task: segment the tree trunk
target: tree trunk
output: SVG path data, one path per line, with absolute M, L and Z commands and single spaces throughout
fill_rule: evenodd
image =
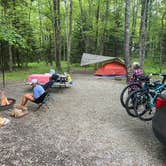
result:
M 95 38 L 96 38 L 95 44 L 96 48 L 96 54 L 100 53 L 99 52 L 99 24 L 100 10 L 100 0 L 98 0 L 97 8 L 96 13 L 96 34 Z
M 126 0 L 125 13 L 125 63 L 127 70 L 127 80 L 128 82 L 130 75 L 131 77 L 131 69 L 130 54 L 130 45 L 129 47 L 130 41 L 130 0 Z
M 55 13 L 54 15 L 54 8 L 53 1 L 52 0 L 48 0 L 48 3 L 51 15 L 51 19 L 53 32 L 53 36 L 51 36 L 51 30 L 50 32 L 51 42 L 50 40 L 51 43 L 50 44 L 51 48 L 50 46 L 51 50 L 51 51 L 50 51 L 52 55 L 52 46 L 53 44 L 55 46 L 55 36 L 54 23 L 55 25 L 54 21 L 55 23 L 54 17 Z M 51 55 L 53 61 L 53 59 L 56 59 L 54 57 L 56 56 L 52 57 Z M 55 52 L 55 47 L 54 49 Z
M 153 11 L 153 7 L 152 9 L 153 4 L 153 0 L 149 0 L 148 11 L 148 21 L 147 25 L 148 29 L 147 27 L 147 33 L 150 34 L 151 32 L 152 23 L 153 21 L 151 20 L 154 20 L 152 15 Z M 147 48 L 148 53 L 146 53 L 152 57 L 153 60 L 154 56 L 154 52 L 153 47 L 154 49 L 153 45 L 154 46 L 153 40 L 153 36 L 154 34 L 150 35 L 149 34 L 148 43 L 149 41 L 148 50 Z
M 146 51 L 147 41 L 147 17 L 148 5 L 148 1 L 150 0 L 142 0 L 141 18 L 140 28 L 139 45 L 139 56 L 140 66 L 143 68 Z
M 88 10 L 89 14 L 89 18 L 92 19 L 92 11 L 93 7 L 92 9 L 93 5 L 93 0 L 88 0 L 88 6 L 89 12 Z
M 28 62 L 30 55 L 30 51 L 31 50 L 27 49 L 27 56 L 25 56 L 25 63 L 24 61 L 25 67 L 28 67 Z M 32 1 L 30 1 L 29 12 L 28 21 L 30 26 L 31 21 L 31 17 L 32 5 Z M 30 45 L 31 43 L 29 41 L 30 37 L 31 39 L 30 34 L 28 34 L 28 38 L 27 42 L 28 40 L 27 44 Z M 39 15 L 39 17 L 40 17 L 40 16 Z
M 162 73 L 162 65 L 163 57 L 162 59 L 163 53 L 163 39 L 164 25 L 164 20 L 166 15 L 166 11 L 164 11 L 164 14 L 162 16 L 161 23 L 161 27 L 160 40 L 160 73 Z
M 68 63 L 67 67 L 67 71 L 70 72 L 70 68 L 71 62 L 70 58 L 71 56 L 71 46 L 72 32 L 72 0 L 70 0 L 70 8 L 69 21 L 69 25 L 66 26 L 69 26 L 68 36 L 67 40 L 68 38 L 67 45 L 67 65 Z
M 43 41 L 43 36 L 42 23 L 41 9 L 41 0 L 39 0 L 37 1 L 38 5 L 38 12 L 39 16 L 40 30 L 40 34 L 39 38 L 40 48 L 42 48 L 42 43 L 43 43 L 42 39 Z M 32 5 L 32 0 L 31 3 Z M 31 9 L 31 8 L 30 7 L 30 9 Z
M 1 58 L 2 65 L 1 63 L 3 78 L 3 85 L 5 88 L 5 78 L 4 74 L 5 68 L 6 70 L 10 62 L 10 57 L 8 56 L 12 56 L 12 54 L 11 47 L 7 41 L 2 41 L 2 49 L 1 56 L 2 60 Z M 7 1 L 3 1 L 3 15 L 2 15 L 4 18 L 5 22 L 5 26 L 9 26 L 10 18 L 9 16 L 8 18 L 7 6 L 8 2 Z M 5 61 L 5 59 L 8 59 L 9 57 L 9 61 Z
M 66 48 L 65 47 L 64 51 L 65 52 L 65 48 L 66 49 L 67 49 L 66 56 L 67 57 L 68 52 L 68 47 L 69 33 L 69 4 L 67 0 L 65 0 L 65 21 L 66 25 L 65 26 L 66 30 L 65 28 L 66 36 L 66 45 L 64 41 L 64 45 Z M 68 59 L 66 57 L 66 60 Z
M 86 35 L 84 33 L 84 25 L 85 21 L 84 23 L 85 20 L 84 13 L 82 5 L 82 0 L 79 0 L 80 14 L 81 19 L 80 17 L 81 26 L 80 29 L 81 27 L 81 32 L 83 40 L 83 45 L 85 48 L 85 52 L 89 51 L 88 50 L 88 48 L 86 40 Z
M 135 50 L 135 44 L 134 46 L 133 40 L 135 37 L 136 31 L 137 17 L 138 12 L 138 8 L 139 4 L 138 6 L 138 0 L 134 0 L 133 4 L 134 2 L 132 9 L 132 29 L 130 41 L 131 45 L 130 49 L 130 53 L 132 56 L 132 49 L 134 48 Z
M 55 47 L 54 45 L 55 52 L 55 56 L 54 54 L 56 65 L 57 71 L 61 71 L 61 43 L 60 45 L 61 41 L 61 37 L 60 22 L 60 1 L 58 0 L 53 0 L 54 8 L 54 23 L 55 39 Z
M 104 19 L 103 32 L 101 38 L 101 42 L 100 46 L 101 44 L 100 51 L 100 55 L 103 55 L 104 53 L 104 44 L 106 37 L 106 33 L 108 21 L 108 17 L 109 7 L 109 1 L 111 0 L 106 0 L 105 9 Z

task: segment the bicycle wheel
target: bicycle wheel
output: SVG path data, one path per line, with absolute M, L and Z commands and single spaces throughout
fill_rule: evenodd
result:
M 133 104 L 135 113 L 139 119 L 143 120 L 144 121 L 148 121 L 152 120 L 153 117 L 156 111 L 156 109 L 154 103 L 152 103 L 152 98 L 153 98 L 150 93 L 145 91 L 145 92 L 138 91 L 136 95 L 134 96 L 133 100 Z
M 127 85 L 122 91 L 120 97 L 120 101 L 123 107 L 127 107 L 125 105 L 127 97 L 128 97 L 130 93 L 134 91 L 142 88 L 140 84 L 136 83 L 132 83 L 134 84 Z
M 146 112 L 142 111 L 136 112 L 134 109 L 134 103 L 137 101 L 134 101 L 138 98 L 136 96 L 140 93 L 138 92 L 143 92 L 139 90 L 132 92 L 128 97 L 125 104 L 127 106 L 125 107 L 128 114 L 133 117 L 139 117 L 137 116 L 142 115 Z M 136 110 L 136 107 L 135 108 Z

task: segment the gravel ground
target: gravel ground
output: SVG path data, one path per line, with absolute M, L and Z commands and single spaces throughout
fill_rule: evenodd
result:
M 31 111 L 37 106 L 32 103 L 28 103 L 29 110 L 29 114 L 19 119 L 16 119 L 9 117 L 9 111 L 0 112 L 0 116 L 5 116 L 11 120 L 9 124 L 1 128 L 0 129 L 0 166 L 51 166 L 55 165 L 60 166 L 162 166 L 166 165 L 166 148 L 154 137 L 150 122 L 144 122 L 128 116 L 124 109 L 120 104 L 119 97 L 120 93 L 124 86 L 124 82 L 108 79 L 100 79 L 91 75 L 85 74 L 73 74 L 72 77 L 75 82 L 75 86 L 71 88 L 61 89 L 52 89 L 48 103 L 49 109 L 45 106 L 36 112 Z M 31 90 L 22 83 L 18 82 L 10 83 L 7 84 L 6 92 L 7 96 L 16 98 L 18 103 L 20 102 L 20 98 L 23 93 L 30 91 Z

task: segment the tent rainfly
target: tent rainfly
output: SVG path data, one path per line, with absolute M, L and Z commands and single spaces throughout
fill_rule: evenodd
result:
M 81 66 L 90 65 L 88 64 L 104 63 L 95 73 L 95 75 L 104 76 L 125 76 L 126 74 L 126 68 L 123 60 L 119 58 L 115 57 L 110 57 L 106 56 L 96 55 L 85 53 L 83 53 L 81 61 Z
M 101 67 L 95 72 L 95 75 L 102 76 L 126 76 L 126 70 L 125 65 L 115 60 L 111 61 L 113 62 L 109 62 L 105 64 Z
M 99 55 L 95 55 L 87 53 L 83 53 L 81 61 L 81 65 L 80 63 L 81 66 L 86 66 L 86 65 L 99 63 L 113 60 L 117 60 L 123 63 L 125 63 L 119 58 L 115 57 L 103 56 Z

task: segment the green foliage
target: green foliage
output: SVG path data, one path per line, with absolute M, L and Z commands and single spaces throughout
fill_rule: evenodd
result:
M 5 41 L 9 43 L 9 44 L 14 46 L 16 47 L 20 47 L 25 49 L 29 47 L 28 46 L 24 38 L 15 31 L 13 27 L 10 27 L 4 26 L 1 22 L 0 27 L 0 41 Z

